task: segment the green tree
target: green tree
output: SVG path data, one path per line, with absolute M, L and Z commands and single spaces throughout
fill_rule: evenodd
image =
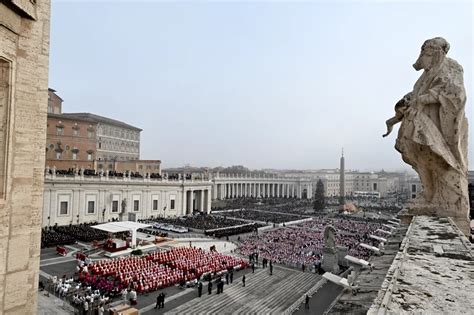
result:
M 316 188 L 313 207 L 315 211 L 320 211 L 324 210 L 325 206 L 326 206 L 324 192 L 324 185 L 320 178 L 317 183 Z

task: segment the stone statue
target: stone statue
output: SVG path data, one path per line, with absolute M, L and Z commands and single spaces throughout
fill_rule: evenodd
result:
M 322 260 L 322 266 L 323 270 L 327 272 L 338 273 L 339 271 L 338 260 L 338 252 L 336 248 L 335 238 L 336 236 L 336 231 L 334 227 L 330 225 L 325 227 L 323 235 L 324 237 L 324 245 L 322 253 L 323 253 Z
M 324 247 L 334 249 L 336 245 L 335 244 L 335 237 L 336 231 L 334 227 L 330 225 L 329 225 L 325 227 L 324 232 Z
M 404 161 L 412 166 L 419 176 L 423 186 L 423 193 L 415 199 L 409 207 L 409 213 L 416 215 L 420 214 L 444 217 L 452 217 L 460 229 L 467 233 L 469 229 L 468 212 L 467 151 L 468 124 L 464 112 L 466 97 L 463 80 L 463 69 L 456 61 L 446 56 L 450 47 L 449 43 L 441 37 L 437 37 L 424 42 L 419 58 L 413 66 L 417 70 L 424 70 L 414 86 L 413 90 L 404 96 L 395 106 L 395 116 L 387 121 L 387 132 L 384 136 L 389 135 L 394 124 L 401 122 L 395 147 L 401 154 Z
M 122 213 L 125 213 L 126 211 L 127 204 L 127 200 L 125 197 L 122 201 L 121 205 Z

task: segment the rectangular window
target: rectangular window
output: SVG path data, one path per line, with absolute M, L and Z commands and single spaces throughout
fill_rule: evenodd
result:
M 88 138 L 92 138 L 93 136 L 93 131 L 88 131 Z
M 88 201 L 88 207 L 87 212 L 88 214 L 92 214 L 95 213 L 95 201 Z
M 60 215 L 67 215 L 68 213 L 68 202 L 66 201 L 61 201 L 60 204 Z
M 153 206 L 152 210 L 158 210 L 158 200 L 153 200 Z
M 134 200 L 134 211 L 139 211 L 139 200 Z
M 73 129 L 73 134 L 74 136 L 78 136 L 79 134 L 79 133 L 78 129 Z
M 59 160 L 61 159 L 61 153 L 60 152 L 56 152 L 56 159 Z
M 175 208 L 175 200 L 173 199 L 171 200 L 170 201 L 170 210 L 174 210 Z
M 416 184 L 412 184 L 412 193 L 416 193 L 417 189 L 416 188 Z
M 92 154 L 88 153 L 87 159 L 89 160 L 87 161 L 91 161 L 92 159 Z
M 57 127 L 56 130 L 56 134 L 59 135 L 63 135 L 64 133 L 64 128 L 61 127 Z
M 73 160 L 77 160 L 77 153 L 72 153 L 72 158 Z
M 118 200 L 113 200 L 112 203 L 112 212 L 114 213 L 118 212 Z

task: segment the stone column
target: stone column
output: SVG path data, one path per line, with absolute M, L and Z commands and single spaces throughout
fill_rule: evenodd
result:
M 257 197 L 261 196 L 260 195 L 260 183 L 255 184 L 257 185 L 256 189 L 257 188 L 256 192 L 257 190 Z
M 211 203 L 211 199 L 209 197 L 209 192 L 210 191 L 206 190 L 206 196 L 207 196 L 206 201 L 207 203 L 206 208 L 206 212 L 208 215 L 211 211 L 211 207 L 212 205 Z
M 201 189 L 199 193 L 200 198 L 199 202 L 200 200 L 200 206 L 199 211 L 204 212 L 204 190 Z
M 194 190 L 191 189 L 189 192 L 189 207 L 186 212 L 186 216 L 187 215 L 191 213 L 193 213 L 194 209 L 194 201 L 193 203 L 194 197 Z
M 182 203 L 181 216 L 185 216 L 187 212 L 187 192 L 185 188 L 186 187 L 183 187 L 182 194 Z M 160 209 L 161 208 L 157 209 L 161 211 L 162 208 Z
M 218 198 L 218 189 L 217 184 L 212 184 L 212 190 L 213 194 L 212 195 L 212 199 L 217 200 Z

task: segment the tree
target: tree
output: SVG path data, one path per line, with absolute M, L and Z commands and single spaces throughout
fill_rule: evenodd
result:
M 325 206 L 326 206 L 324 192 L 324 185 L 320 178 L 317 183 L 316 188 L 313 207 L 315 211 L 320 211 L 324 210 Z

